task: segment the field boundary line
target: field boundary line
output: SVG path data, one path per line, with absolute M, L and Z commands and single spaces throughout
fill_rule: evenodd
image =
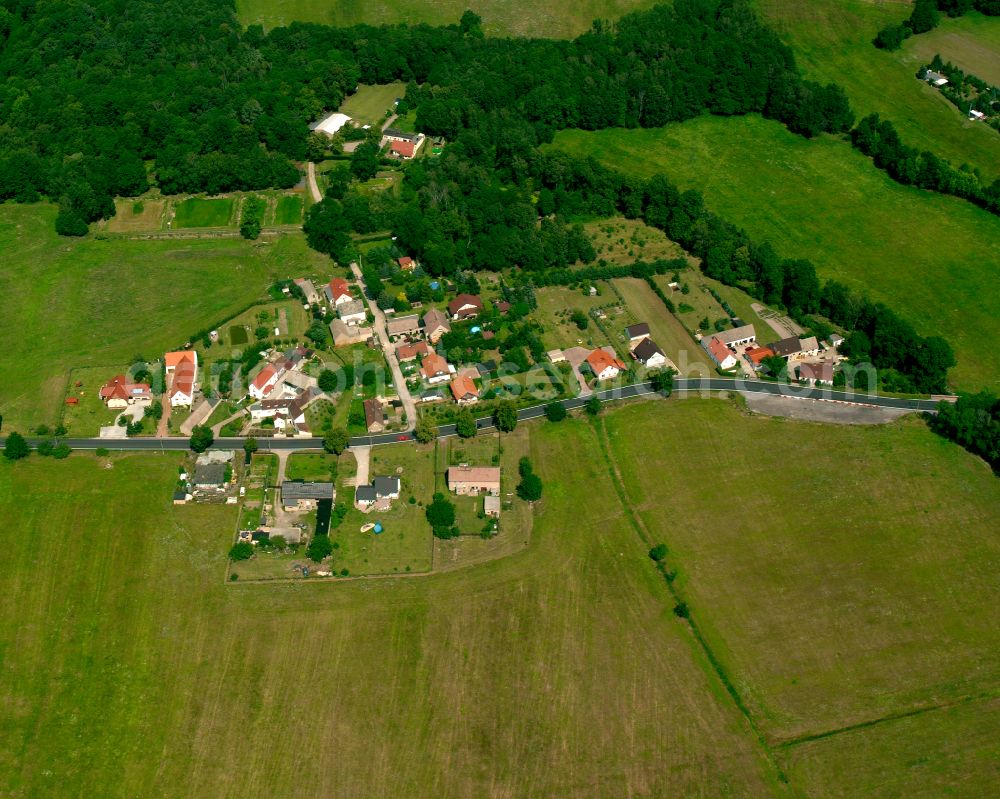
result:
M 890 714 L 877 718 L 818 733 L 804 735 L 775 743 L 776 748 L 787 749 L 803 744 L 822 740 L 843 734 L 868 729 L 885 723 L 889 723 L 979 702 L 1000 699 L 1000 690 L 993 690 L 959 698 L 954 700 L 915 708 Z
M 708 643 L 690 612 L 684 619 L 694 640 L 698 644 L 712 671 L 745 720 L 781 784 L 790 786 L 790 781 L 778 762 L 772 749 L 715 652 Z M 641 519 L 629 503 L 619 469 L 612 456 L 603 417 L 597 417 L 594 422 L 601 453 L 616 493 L 620 501 L 626 518 L 645 546 L 653 546 L 652 538 Z M 671 581 L 663 579 L 669 594 L 676 604 L 687 604 Z

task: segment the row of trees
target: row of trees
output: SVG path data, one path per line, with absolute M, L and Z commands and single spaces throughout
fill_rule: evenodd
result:
M 1000 398 L 988 391 L 975 395 L 963 396 L 955 404 L 944 402 L 940 403 L 937 414 L 931 418 L 930 425 L 934 431 L 960 444 L 968 450 L 985 459 L 995 471 L 1000 472 Z
M 928 32 L 939 25 L 942 12 L 951 17 L 958 17 L 974 9 L 986 15 L 995 16 L 1000 15 L 1000 0 L 915 0 L 910 16 L 902 23 L 888 26 L 879 31 L 873 42 L 879 49 L 897 50 L 907 38 L 913 35 Z

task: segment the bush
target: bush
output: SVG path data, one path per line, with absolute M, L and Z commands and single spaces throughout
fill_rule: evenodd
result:
M 678 618 L 688 619 L 690 615 L 689 609 L 685 602 L 680 602 L 673 607 L 673 612 Z
M 7 437 L 4 449 L 4 455 L 7 459 L 12 461 L 21 459 L 28 456 L 30 452 L 30 448 L 22 435 L 15 431 L 10 433 Z
M 331 554 L 333 550 L 332 544 L 328 535 L 317 534 L 313 536 L 306 550 L 306 554 L 314 563 L 319 563 Z
M 54 441 L 50 440 L 45 440 L 38 443 L 36 447 L 36 451 L 40 456 L 45 457 L 52 455 L 55 445 Z
M 95 450 L 95 455 L 99 457 L 106 457 L 110 455 L 110 450 L 104 447 L 100 447 Z
M 567 410 L 561 402 L 553 402 L 546 405 L 545 410 L 546 417 L 549 421 L 556 422 L 564 420 L 567 415 Z
M 666 557 L 668 553 L 667 545 L 660 543 L 651 548 L 648 553 L 650 558 L 658 563 L 662 562 Z
M 254 554 L 254 548 L 252 544 L 246 541 L 239 541 L 229 550 L 229 559 L 235 562 L 250 559 Z
M 599 398 L 595 395 L 592 395 L 587 401 L 585 407 L 586 413 L 591 416 L 594 417 L 600 414 L 602 404 Z
M 66 443 L 61 443 L 52 450 L 52 458 L 59 460 L 67 458 L 71 453 L 71 449 Z

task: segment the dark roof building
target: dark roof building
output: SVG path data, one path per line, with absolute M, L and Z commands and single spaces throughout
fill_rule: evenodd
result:
M 372 480 L 372 485 L 376 493 L 379 498 L 393 496 L 397 496 L 400 491 L 400 481 L 398 477 L 382 476 L 377 476 Z
M 665 356 L 662 350 L 648 337 L 642 340 L 632 351 L 633 356 L 640 362 L 645 363 L 658 354 L 663 359 Z
M 793 336 L 781 340 L 772 344 L 768 345 L 775 355 L 786 358 L 801 352 L 801 343 L 798 337 Z
M 283 505 L 288 506 L 294 505 L 300 501 L 319 500 L 323 499 L 332 500 L 334 496 L 334 485 L 330 482 L 316 482 L 284 481 L 281 486 L 281 493 Z
M 650 329 L 648 323 L 639 323 L 626 327 L 625 331 L 630 340 L 631 340 L 650 335 Z
M 192 482 L 194 487 L 208 487 L 215 488 L 222 487 L 225 482 L 226 464 L 222 463 L 208 463 L 210 464 L 198 465 Z

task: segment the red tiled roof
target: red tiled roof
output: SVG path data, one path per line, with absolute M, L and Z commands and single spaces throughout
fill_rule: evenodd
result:
M 264 388 L 270 380 L 277 375 L 277 370 L 274 365 L 269 364 L 254 378 L 252 385 L 259 390 Z
M 339 297 L 346 296 L 351 297 L 347 281 L 342 278 L 333 278 L 328 285 L 329 293 L 335 302 Z
M 65 401 L 65 405 L 78 405 L 80 400 L 76 397 L 68 397 Z
M 397 347 L 396 352 L 398 360 L 408 360 L 412 359 L 418 355 L 426 355 L 431 351 L 425 341 L 420 341 L 413 344 L 404 344 Z
M 611 365 L 620 370 L 624 370 L 626 367 L 622 362 L 602 349 L 596 349 L 587 356 L 586 360 L 595 374 L 598 375 Z
M 176 351 L 166 353 L 164 357 L 166 369 L 173 369 L 183 363 L 187 363 L 196 364 L 196 353 L 189 351 Z
M 405 256 L 398 259 L 397 258 L 397 262 L 402 269 L 407 270 L 412 269 L 414 265 L 414 262 L 412 258 L 408 256 Z
M 713 337 L 709 339 L 707 348 L 717 363 L 721 364 L 728 358 L 733 357 L 733 353 L 723 344 L 717 339 Z
M 459 294 L 447 306 L 450 313 L 454 315 L 465 306 L 472 306 L 477 310 L 481 310 L 483 306 L 482 300 L 477 296 L 469 294 Z
M 391 144 L 391 151 L 397 153 L 402 156 L 408 158 L 412 158 L 415 153 L 415 143 L 407 141 L 397 141 L 393 140 Z
M 764 358 L 775 355 L 774 351 L 767 347 L 755 347 L 746 349 L 745 354 L 754 365 L 759 365 Z
M 464 398 L 470 394 L 478 398 L 479 394 L 474 382 L 468 377 L 463 375 L 458 375 L 450 384 L 453 395 L 456 401 Z
M 432 352 L 423 359 L 421 370 L 425 377 L 430 378 L 434 377 L 440 374 L 446 374 L 449 372 L 447 361 L 436 353 Z

